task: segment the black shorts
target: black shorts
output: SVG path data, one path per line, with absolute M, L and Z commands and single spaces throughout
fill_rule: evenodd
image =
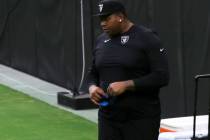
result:
M 105 119 L 100 117 L 99 120 L 98 124 L 99 132 L 99 139 L 97 140 L 158 140 L 160 123 L 160 117 L 148 118 L 144 118 L 137 120 L 129 120 L 121 122 L 113 121 Z

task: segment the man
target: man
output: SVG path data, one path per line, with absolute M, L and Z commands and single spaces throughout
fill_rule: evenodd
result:
M 99 11 L 97 15 L 101 22 L 101 26 L 104 32 L 96 39 L 96 46 L 93 52 L 93 62 L 88 75 L 89 90 L 91 101 L 98 105 L 99 105 L 99 119 L 98 123 L 99 133 L 99 140 L 157 140 L 159 135 L 160 117 L 159 89 L 168 84 L 169 79 L 167 59 L 166 58 L 166 50 L 161 47 L 159 38 L 150 30 L 142 26 L 137 26 L 128 19 L 124 6 L 119 2 L 111 0 L 106 1 L 101 1 L 98 6 Z M 103 99 L 106 99 L 107 104 L 101 104 Z

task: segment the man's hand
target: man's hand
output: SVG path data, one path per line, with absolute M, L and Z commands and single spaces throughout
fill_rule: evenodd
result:
M 123 93 L 127 90 L 133 90 L 134 88 L 134 82 L 131 80 L 127 80 L 129 81 L 122 81 L 111 83 L 107 89 L 108 94 L 110 94 L 112 96 L 117 96 Z
M 92 102 L 96 104 L 97 105 L 99 105 L 99 101 L 101 100 L 102 96 L 105 96 L 105 94 L 103 90 L 103 89 L 100 88 L 100 87 L 93 85 L 89 87 L 90 98 Z

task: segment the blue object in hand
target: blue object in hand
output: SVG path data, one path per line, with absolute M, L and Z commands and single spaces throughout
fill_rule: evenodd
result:
M 100 102 L 99 103 L 100 106 L 103 107 L 107 107 L 109 104 L 109 97 L 107 93 L 106 95 L 108 96 L 103 96 Z
M 100 106 L 105 107 L 109 105 L 109 102 L 107 101 L 103 101 L 99 103 Z

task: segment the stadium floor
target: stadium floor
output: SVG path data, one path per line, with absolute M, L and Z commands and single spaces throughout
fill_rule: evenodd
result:
M 22 92 L 28 95 L 38 99 L 45 102 L 49 104 L 57 107 L 61 109 L 65 110 L 89 120 L 93 122 L 97 123 L 97 109 L 79 110 L 74 110 L 70 108 L 61 106 L 57 104 L 57 92 L 63 91 L 67 91 L 69 92 L 70 91 L 66 89 L 48 82 L 42 80 L 22 72 L 16 70 L 6 66 L 2 65 L 0 65 L 0 84 L 7 86 L 11 88 Z

